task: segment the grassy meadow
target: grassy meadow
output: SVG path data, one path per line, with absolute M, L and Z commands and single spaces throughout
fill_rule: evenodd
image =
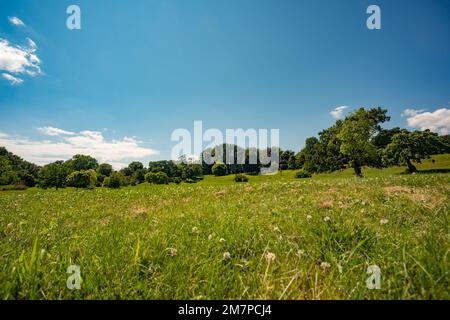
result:
M 0 192 L 0 298 L 5 299 L 449 299 L 450 277 L 449 237 L 450 155 L 440 155 L 417 166 L 421 173 L 413 175 L 402 174 L 405 168 L 364 169 L 365 178 L 355 178 L 351 170 L 314 176 L 310 179 L 295 179 L 293 170 L 272 176 L 250 176 L 249 183 L 234 183 L 233 176 L 219 177 L 208 176 L 198 184 L 142 185 L 117 189 L 98 188 L 93 190 L 62 189 L 11 191 Z M 82 280 L 80 290 L 69 290 L 66 286 L 68 265 L 80 265 Z M 367 269 L 371 264 L 381 267 L 381 290 L 370 290 L 366 287 Z

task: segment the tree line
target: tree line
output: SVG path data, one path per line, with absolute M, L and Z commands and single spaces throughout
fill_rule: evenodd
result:
M 109 163 L 100 163 L 94 158 L 88 155 L 75 155 L 70 160 L 54 162 L 41 167 L 28 162 L 0 147 L 0 185 L 11 185 L 21 187 L 61 188 L 65 187 L 88 188 L 100 187 L 119 188 L 123 186 L 132 186 L 146 182 L 155 184 L 182 183 L 194 183 L 202 179 L 204 175 L 222 176 L 232 174 L 236 175 L 235 181 L 247 181 L 243 174 L 253 175 L 258 173 L 263 166 L 262 155 L 272 157 L 271 152 L 278 152 L 279 170 L 299 170 L 297 177 L 309 177 L 315 173 L 331 172 L 351 167 L 357 176 L 362 176 L 362 168 L 366 166 L 379 168 L 396 165 L 406 165 L 409 174 L 417 171 L 414 164 L 434 154 L 450 153 L 450 135 L 440 136 L 428 130 L 411 132 L 397 127 L 392 129 L 383 129 L 381 125 L 390 120 L 386 109 L 376 108 L 368 109 L 360 108 L 341 120 L 337 120 L 334 125 L 319 132 L 318 137 L 310 137 L 306 139 L 304 148 L 296 153 L 292 150 L 268 149 L 263 152 L 255 148 L 244 149 L 236 145 L 222 144 L 222 159 L 218 159 L 211 165 L 202 160 L 198 163 L 187 163 L 181 159 L 177 161 L 151 161 L 146 168 L 143 163 L 136 161 L 116 172 Z M 203 151 L 201 160 L 206 151 L 213 157 L 217 148 Z M 245 159 L 241 164 L 236 159 L 243 154 Z

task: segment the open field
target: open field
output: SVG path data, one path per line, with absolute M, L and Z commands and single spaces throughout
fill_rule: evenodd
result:
M 209 176 L 199 183 L 162 186 L 145 184 L 115 190 L 104 188 L 89 190 L 66 189 L 11 191 L 0 192 L 0 298 L 5 299 L 23 298 L 40 299 L 376 299 L 449 299 L 450 282 L 449 238 L 450 186 L 450 155 L 436 156 L 435 163 L 426 160 L 418 169 L 430 171 L 414 175 L 400 174 L 405 168 L 364 169 L 365 178 L 355 178 L 350 170 L 327 175 L 318 175 L 310 179 L 294 179 L 294 172 L 286 171 L 275 176 L 250 176 L 250 183 L 236 184 L 231 176 L 217 178 Z M 67 268 L 71 264 L 80 265 L 82 278 L 81 289 L 72 291 L 66 288 Z M 367 268 L 370 264 L 381 267 L 381 290 L 370 290 L 366 288 Z M 223 256 L 228 251 L 230 258 Z

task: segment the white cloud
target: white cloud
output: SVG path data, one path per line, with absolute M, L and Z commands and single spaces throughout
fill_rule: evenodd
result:
M 330 112 L 330 114 L 331 116 L 336 119 L 342 119 L 343 117 L 343 112 L 348 108 L 350 108 L 347 106 L 339 106 Z
M 24 137 L 14 136 L 4 133 L 0 133 L 0 146 L 4 146 L 10 151 L 20 156 L 26 160 L 40 165 L 44 165 L 59 160 L 65 160 L 69 159 L 76 154 L 85 154 L 93 156 L 100 162 L 107 162 L 113 165 L 117 169 L 126 166 L 126 162 L 143 158 L 145 157 L 159 154 L 159 150 L 141 147 L 141 142 L 133 138 L 125 137 L 118 140 L 106 140 L 101 132 L 87 130 L 76 133 L 52 127 L 45 127 L 47 133 L 51 133 L 53 140 L 35 140 Z M 39 132 L 44 132 L 40 128 Z
M 426 109 L 406 109 L 402 112 L 401 116 L 404 117 L 413 117 L 417 115 L 426 111 Z
M 38 130 L 38 131 L 46 135 L 50 136 L 69 135 L 73 135 L 76 133 L 68 131 L 53 127 L 41 127 L 36 129 Z
M 22 74 L 32 76 L 36 76 L 42 74 L 40 66 L 41 62 L 39 58 L 36 54 L 37 46 L 35 42 L 27 37 L 27 44 L 29 45 L 24 47 L 11 44 L 8 40 L 0 38 L 0 69 L 16 76 Z
M 25 26 L 24 22 L 20 19 L 18 17 L 12 16 L 14 17 L 8 17 L 8 19 L 10 22 L 12 24 L 16 26 Z
M 19 78 L 18 78 L 6 73 L 2 73 L 2 77 L 7 80 L 10 81 L 11 85 L 19 85 L 23 83 L 23 80 Z
M 450 109 L 445 108 L 441 108 L 433 112 L 426 112 L 423 110 L 406 109 L 403 113 L 407 118 L 407 123 L 409 127 L 417 129 L 424 130 L 429 129 L 430 131 L 445 135 L 450 133 Z

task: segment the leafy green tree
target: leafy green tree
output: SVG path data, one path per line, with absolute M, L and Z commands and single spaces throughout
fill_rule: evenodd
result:
M 379 108 L 367 110 L 360 108 L 360 109 L 352 113 L 344 120 L 337 136 L 341 143 L 340 148 L 340 152 L 347 157 L 357 176 L 362 176 L 362 166 L 367 165 L 375 165 L 379 162 L 380 156 L 376 148 L 371 139 L 380 128 L 380 123 L 388 120 L 390 118 L 386 116 L 387 110 L 383 110 Z
M 101 163 L 103 164 L 100 164 L 97 170 L 98 173 L 106 177 L 108 177 L 112 174 L 113 170 L 113 168 L 111 164 L 105 163 Z
M 97 175 L 95 171 L 91 169 L 89 170 L 75 171 L 69 174 L 67 178 L 67 186 L 69 186 L 77 188 L 93 188 L 96 186 L 97 180 Z
M 113 172 L 110 176 L 105 178 L 103 184 L 104 187 L 113 188 L 119 188 L 123 185 L 125 184 L 125 177 L 122 173 L 118 172 Z
M 379 149 L 384 149 L 387 145 L 391 143 L 394 136 L 395 135 L 401 132 L 401 129 L 398 127 L 396 127 L 392 129 L 383 129 L 374 137 L 372 141 L 375 146 Z
M 212 174 L 216 176 L 224 176 L 228 174 L 228 170 L 227 165 L 221 162 L 217 162 L 213 165 L 212 170 Z
M 0 185 L 5 185 L 9 184 L 22 185 L 30 187 L 34 186 L 36 183 L 38 172 L 40 168 L 32 163 L 25 161 L 21 158 L 8 151 L 3 147 L 0 147 Z
M 148 172 L 152 172 L 154 173 L 159 172 L 163 172 L 169 177 L 180 177 L 181 173 L 177 165 L 174 161 L 170 161 L 164 160 L 162 161 L 158 161 L 150 162 L 148 168 Z
M 442 141 L 436 133 L 433 133 L 428 130 L 422 131 L 409 132 L 408 130 L 403 130 L 394 136 L 391 143 L 386 147 L 383 159 L 387 164 L 394 165 L 402 165 L 406 164 L 408 167 L 408 172 L 413 173 L 417 172 L 417 169 L 412 162 L 421 163 L 421 160 L 428 158 L 432 155 L 439 153 L 444 147 Z
M 203 179 L 203 173 L 202 166 L 199 164 L 189 164 L 181 163 L 178 165 L 178 169 L 181 173 L 181 177 L 183 181 L 188 179 L 195 180 L 199 180 Z
M 96 170 L 98 167 L 98 163 L 96 159 L 88 155 L 83 155 L 79 154 L 74 156 L 69 160 L 67 161 L 67 165 L 72 171 L 91 170 L 89 169 Z
M 39 182 L 39 186 L 43 188 L 48 188 L 55 187 L 56 189 L 61 188 L 66 186 L 66 182 L 67 178 L 71 171 L 69 167 L 62 161 L 58 161 L 48 164 L 41 168 L 39 172 L 38 178 Z
M 145 178 L 148 183 L 155 184 L 168 184 L 169 182 L 169 178 L 166 173 L 162 172 L 150 172 L 145 175 Z

